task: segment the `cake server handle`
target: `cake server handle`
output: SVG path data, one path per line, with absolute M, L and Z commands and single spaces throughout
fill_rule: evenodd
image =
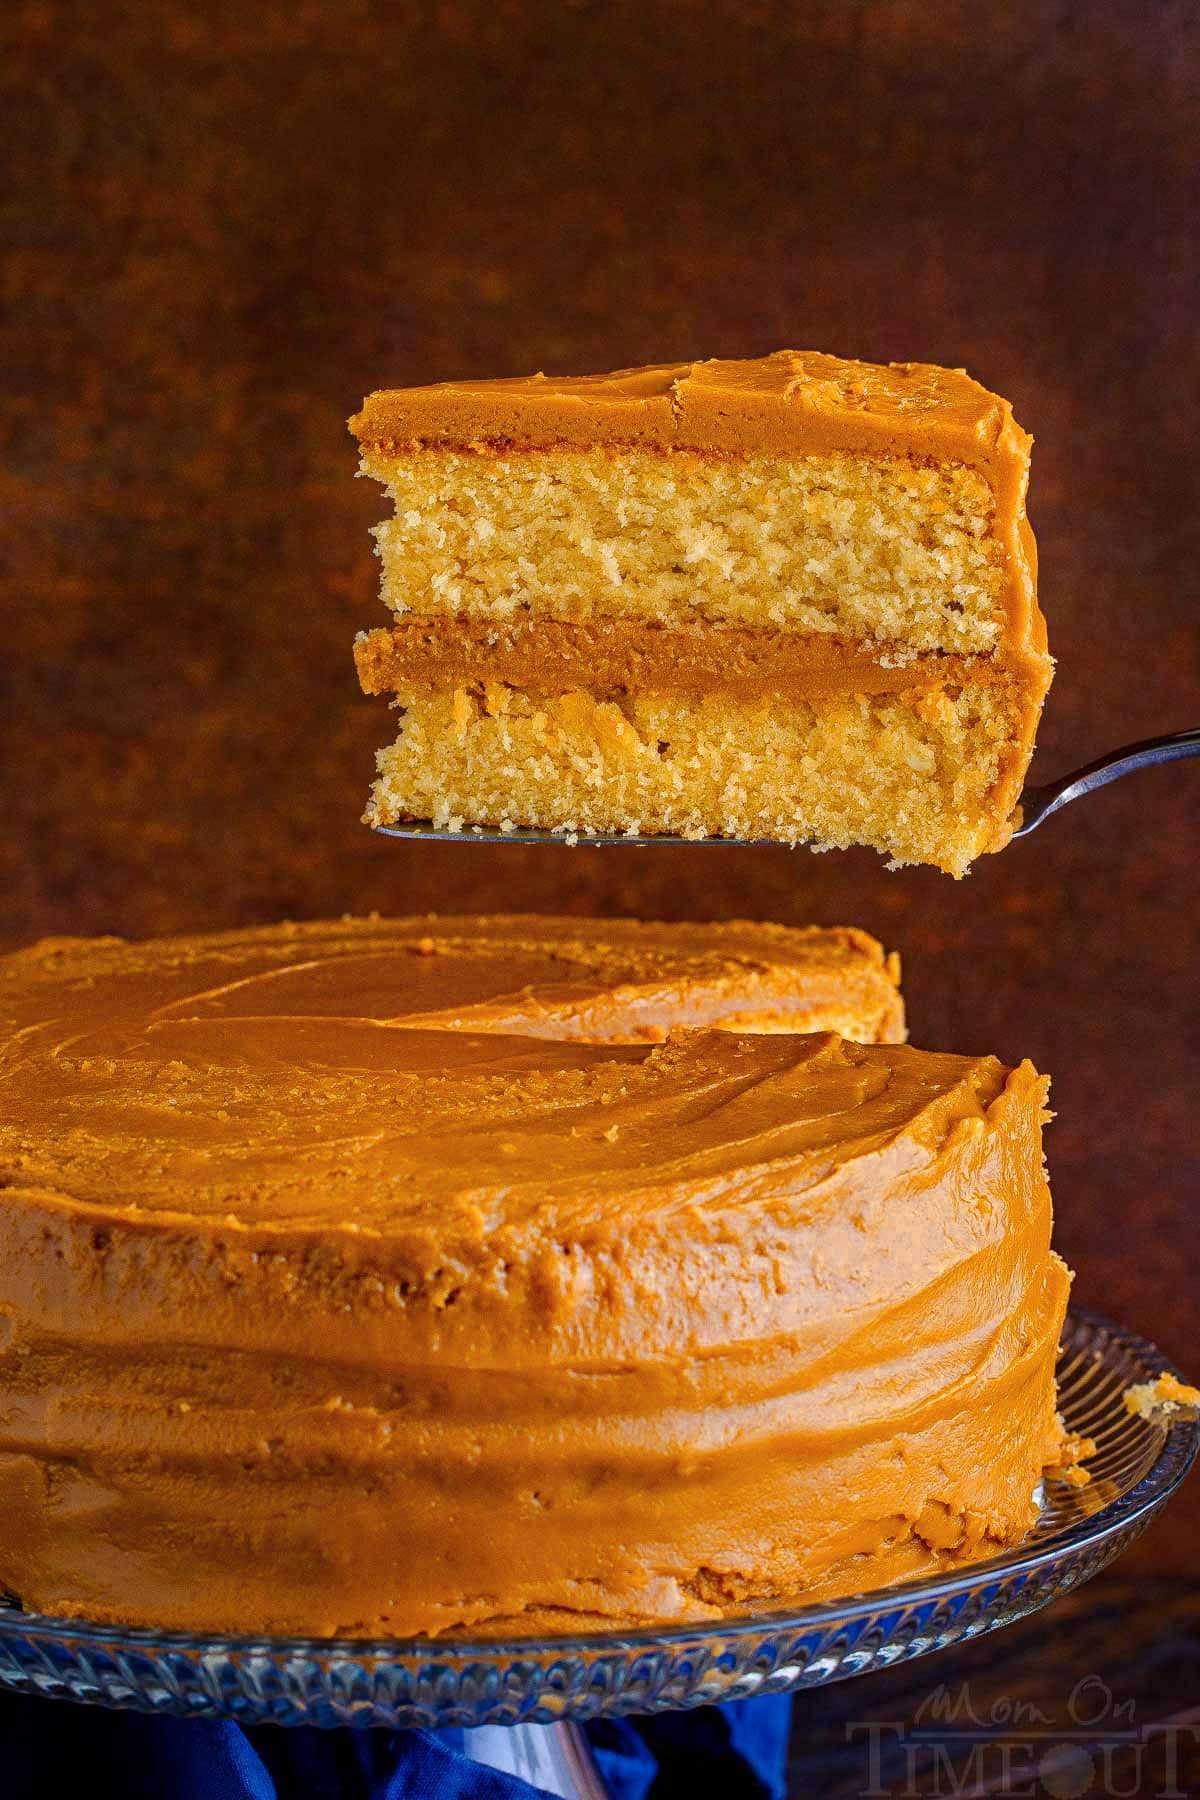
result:
M 1136 770 L 1189 757 L 1200 756 L 1200 728 L 1192 728 L 1142 741 L 1110 753 L 1048 785 L 1025 788 L 1019 800 L 1023 821 L 1013 833 L 1014 839 L 1027 835 L 1054 813 L 1071 802 Z

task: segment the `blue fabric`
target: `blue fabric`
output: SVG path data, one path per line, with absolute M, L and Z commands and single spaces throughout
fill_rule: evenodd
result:
M 0 1694 L 0 1792 L 9 1800 L 252 1800 L 535 1800 L 541 1790 L 470 1761 L 460 1752 L 461 1732 L 321 1731 L 313 1728 L 241 1727 L 231 1722 L 161 1718 Z M 694 1800 L 698 1794 L 720 1794 L 723 1800 L 785 1800 L 789 1699 L 775 1697 L 643 1719 L 597 1721 L 586 1728 L 610 1800 Z

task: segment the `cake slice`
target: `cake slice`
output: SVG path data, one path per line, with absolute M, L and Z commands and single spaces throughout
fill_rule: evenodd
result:
M 1005 403 L 962 373 L 914 363 L 880 367 L 784 350 L 756 361 L 679 364 L 598 376 L 459 383 L 373 394 L 350 424 L 362 447 L 362 471 L 386 485 L 395 513 L 376 532 L 393 627 L 361 635 L 355 653 L 364 691 L 394 695 L 403 717 L 399 739 L 381 754 L 367 821 L 532 826 L 576 833 L 668 834 L 873 845 L 896 862 L 930 862 L 960 876 L 975 856 L 1007 843 L 1052 666 L 1036 601 L 1034 544 L 1024 514 L 1030 442 Z

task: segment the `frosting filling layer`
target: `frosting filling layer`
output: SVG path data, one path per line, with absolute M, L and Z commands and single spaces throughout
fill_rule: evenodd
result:
M 882 655 L 835 638 L 694 623 L 666 627 L 622 620 L 587 621 L 525 620 L 493 626 L 475 621 L 420 618 L 360 635 L 355 647 L 356 665 L 364 693 L 396 693 L 424 686 L 442 690 L 487 683 L 557 694 L 577 688 L 673 693 L 722 693 L 744 698 L 817 698 L 1013 680 L 1011 669 L 988 658 L 932 653 Z

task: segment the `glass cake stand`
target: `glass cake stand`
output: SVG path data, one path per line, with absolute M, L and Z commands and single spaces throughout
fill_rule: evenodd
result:
M 611 1715 L 678 1709 L 815 1686 L 889 1666 L 1013 1622 L 1087 1580 L 1136 1537 L 1179 1485 L 1196 1457 L 1200 1426 L 1192 1408 L 1146 1418 L 1128 1412 L 1121 1397 L 1129 1385 L 1152 1381 L 1168 1367 L 1152 1345 L 1086 1312 L 1072 1309 L 1065 1326 L 1058 1366 L 1060 1406 L 1069 1430 L 1097 1440 L 1087 1487 L 1048 1479 L 1039 1524 L 1018 1550 L 939 1576 L 839 1600 L 697 1625 L 550 1639 L 377 1641 L 199 1636 L 52 1618 L 25 1612 L 15 1602 L 0 1610 L 0 1684 L 11 1690 L 146 1712 L 328 1727 L 468 1727 L 468 1750 L 561 1794 L 600 1794 L 576 1722 Z M 552 1731 L 493 1731 L 512 1726 L 555 1727 Z

